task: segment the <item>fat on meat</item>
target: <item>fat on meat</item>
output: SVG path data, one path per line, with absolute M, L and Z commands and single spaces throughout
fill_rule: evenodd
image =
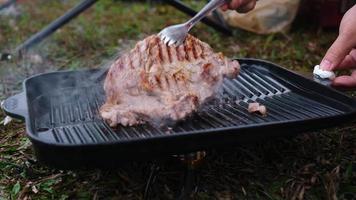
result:
M 267 108 L 265 106 L 258 103 L 249 103 L 248 106 L 248 112 L 251 113 L 258 113 L 262 115 L 262 116 L 266 116 L 267 114 Z

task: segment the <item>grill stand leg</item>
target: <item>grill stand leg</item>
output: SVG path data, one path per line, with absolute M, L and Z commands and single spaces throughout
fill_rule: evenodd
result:
M 185 172 L 181 188 L 180 193 L 177 198 L 177 199 L 182 200 L 189 199 L 196 193 L 198 189 L 199 179 L 199 174 L 198 169 L 201 163 L 206 155 L 206 151 L 198 151 L 200 152 L 196 152 L 184 155 L 179 156 L 181 161 L 185 164 Z
M 150 166 L 150 170 L 149 174 L 148 179 L 145 186 L 144 196 L 143 199 L 146 200 L 150 199 L 150 196 L 152 188 L 157 178 L 160 171 L 160 166 L 155 162 L 153 162 Z
M 21 56 L 22 51 L 26 51 L 27 50 L 34 45 L 38 44 L 42 40 L 50 35 L 58 29 L 63 26 L 67 23 L 86 10 L 92 6 L 98 0 L 83 0 L 77 5 L 65 13 L 65 14 L 54 21 L 40 31 L 38 32 L 16 48 L 15 52 L 20 54 Z
M 177 199 L 179 200 L 183 200 L 191 198 L 192 195 L 197 192 L 198 186 L 198 174 L 197 170 L 194 165 L 188 164 L 187 163 L 184 176 L 181 188 L 180 194 L 179 194 Z
M 40 31 L 33 35 L 24 42 L 18 46 L 16 48 L 12 54 L 14 55 L 12 55 L 8 53 L 0 53 L 0 61 L 7 61 L 11 60 L 14 56 L 21 58 L 24 53 L 30 48 L 37 44 L 63 26 L 69 22 L 77 16 L 92 6 L 97 0 L 82 0 L 80 3 L 68 11 L 63 15 L 55 20 L 45 27 Z M 13 1 L 9 1 L 10 4 Z
M 191 198 L 198 189 L 198 183 L 199 179 L 198 172 L 198 168 L 206 154 L 206 152 L 202 151 L 200 152 L 196 152 L 184 155 L 179 155 L 173 156 L 180 160 L 184 165 L 185 169 L 179 193 L 176 199 L 183 200 Z M 147 200 L 151 198 L 151 192 L 161 169 L 157 162 L 153 162 L 149 168 L 149 173 L 147 181 L 145 187 L 144 195 L 143 199 Z
M 9 7 L 17 1 L 15 0 L 9 0 L 5 2 L 6 3 L 0 4 L 0 11 L 4 9 Z

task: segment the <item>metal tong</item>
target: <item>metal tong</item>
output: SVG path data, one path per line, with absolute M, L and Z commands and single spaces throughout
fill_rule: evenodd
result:
M 202 19 L 208 14 L 212 11 L 229 2 L 227 1 L 229 0 L 211 0 L 208 4 L 203 7 L 194 17 L 185 23 L 176 25 L 174 25 L 164 28 L 158 35 L 160 36 L 161 40 L 165 43 L 169 45 L 177 45 L 177 46 L 183 43 L 188 33 L 193 26 Z

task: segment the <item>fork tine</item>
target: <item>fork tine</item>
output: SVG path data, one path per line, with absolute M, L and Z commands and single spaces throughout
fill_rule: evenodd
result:
M 173 40 L 170 40 L 168 46 L 171 46 L 177 42 Z
M 162 34 L 160 37 L 161 40 L 164 44 L 166 39 L 166 38 L 167 37 Z
M 172 40 L 168 37 L 166 37 L 164 41 L 165 44 L 170 44 L 168 43 Z

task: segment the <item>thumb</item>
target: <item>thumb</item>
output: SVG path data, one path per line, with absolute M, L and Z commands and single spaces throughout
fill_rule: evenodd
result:
M 334 70 L 348 54 L 349 54 L 353 47 L 352 42 L 350 42 L 350 37 L 345 34 L 340 34 L 338 37 L 329 49 L 325 55 L 321 63 L 320 64 L 321 69 L 325 70 L 330 71 Z

